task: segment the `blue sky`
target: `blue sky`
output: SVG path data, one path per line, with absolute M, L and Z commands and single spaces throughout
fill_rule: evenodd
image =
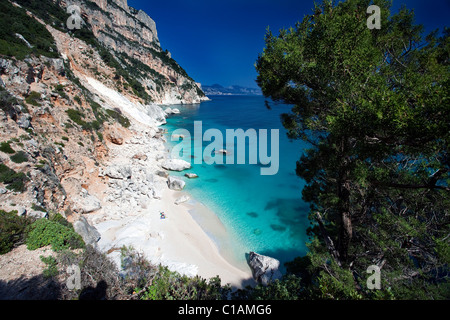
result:
M 216 83 L 226 86 L 233 85 L 240 85 L 248 87 L 257 87 L 255 80 L 257 75 L 254 66 L 255 61 L 264 47 L 264 37 L 267 26 L 274 32 L 282 28 L 293 26 L 307 14 L 310 14 L 314 4 L 314 0 L 155 0 L 128 0 L 128 5 L 145 11 L 156 23 L 158 34 L 162 48 L 170 51 L 173 57 L 196 81 L 210 85 Z M 450 26 L 450 0 L 393 0 L 393 12 L 396 12 L 403 2 L 409 8 L 415 8 L 416 22 L 425 25 L 427 31 Z

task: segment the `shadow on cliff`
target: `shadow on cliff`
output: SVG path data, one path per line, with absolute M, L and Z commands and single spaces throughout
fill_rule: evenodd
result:
M 46 279 L 42 274 L 31 278 L 22 277 L 8 281 L 0 281 L 0 300 L 57 300 L 61 298 L 62 285 L 53 279 Z
M 107 281 L 102 280 L 98 282 L 96 287 L 89 286 L 89 287 L 83 289 L 81 293 L 80 292 L 79 300 L 106 300 L 107 298 L 107 290 L 108 286 L 106 282 Z
M 52 278 L 45 278 L 42 274 L 40 275 L 29 278 L 22 276 L 16 279 L 8 281 L 0 281 L 0 300 L 62 300 L 66 299 L 67 289 L 64 284 L 58 282 Z M 104 280 L 100 280 L 95 287 L 89 286 L 82 289 L 78 298 L 80 300 L 105 300 L 107 297 L 107 291 L 108 285 Z

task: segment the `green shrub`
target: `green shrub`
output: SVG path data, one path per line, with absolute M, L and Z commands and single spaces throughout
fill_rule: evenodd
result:
M 5 165 L 4 164 L 0 164 L 0 182 L 1 182 L 7 185 L 6 188 L 13 191 L 18 192 L 22 192 L 26 190 L 25 185 L 25 184 L 28 179 L 24 173 L 23 172 L 17 173 L 16 172 Z
M 101 124 L 96 120 L 93 121 L 89 123 L 88 123 L 86 127 L 90 129 L 92 129 L 96 131 L 101 129 Z
M 41 99 L 41 95 L 38 93 L 32 90 L 25 100 L 27 103 L 36 106 L 40 106 L 40 103 L 37 101 Z
M 160 266 L 159 270 L 151 282 L 151 285 L 146 290 L 142 292 L 140 296 L 142 300 L 217 300 L 226 299 L 231 290 L 228 285 L 222 287 L 220 278 L 216 277 L 206 280 L 198 276 L 194 277 L 188 277 L 175 272 L 170 271 L 167 267 Z
M 302 286 L 301 282 L 301 278 L 294 275 L 285 275 L 282 279 L 278 279 L 274 281 L 269 282 L 268 286 L 259 284 L 253 287 L 247 287 L 243 289 L 238 290 L 232 294 L 232 299 L 243 300 L 299 300 L 305 298 L 305 290 Z
M 66 286 L 63 287 L 61 292 L 65 299 L 72 300 L 96 299 L 98 300 L 102 299 L 121 300 L 128 299 L 131 297 L 125 293 L 126 287 L 117 267 L 113 261 L 103 253 L 88 244 L 85 249 L 80 252 L 65 250 L 57 253 L 58 268 L 63 279 L 66 279 L 72 275 L 69 273 L 65 274 L 66 267 L 75 265 L 80 267 L 81 274 L 81 290 L 68 290 Z M 97 290 L 99 287 L 99 283 L 105 283 L 106 290 Z
M 20 102 L 4 88 L 0 86 L 0 109 L 6 113 L 9 117 L 10 118 L 14 120 L 17 119 L 18 112 L 14 106 L 18 104 Z
M 27 162 L 29 160 L 27 155 L 24 151 L 20 151 L 15 154 L 11 156 L 10 157 L 11 161 L 16 162 L 14 163 L 19 163 Z
M 43 270 L 43 276 L 46 278 L 50 278 L 55 276 L 58 275 L 57 262 L 56 258 L 52 256 L 44 257 L 46 256 L 40 256 L 41 261 L 47 265 L 47 268 Z
M 77 124 L 83 126 L 86 122 L 82 119 L 85 117 L 83 112 L 73 109 L 67 109 L 66 112 L 68 116 L 71 120 Z
M 83 119 L 85 116 L 83 112 L 79 110 L 72 109 L 68 109 L 66 112 L 71 120 L 82 127 L 83 130 L 92 131 L 93 129 L 98 131 L 101 127 L 101 125 L 99 121 L 95 120 L 92 122 L 87 122 Z M 68 127 L 67 125 L 66 123 L 66 127 Z
M 101 106 L 101 105 L 94 101 L 90 101 L 90 105 L 93 112 L 97 121 L 101 124 L 107 120 L 107 116 L 104 114 L 103 109 Z
M 33 18 L 28 16 L 25 9 L 14 6 L 7 1 L 0 1 L 0 55 L 13 56 L 20 60 L 31 54 L 39 55 L 44 55 L 51 58 L 58 58 L 57 48 L 53 38 L 49 31 L 40 23 Z M 42 1 L 25 1 L 25 6 L 32 4 L 43 9 Z M 29 48 L 22 40 L 15 36 L 16 32 L 20 34 L 31 44 L 32 48 Z
M 71 123 L 67 122 L 64 124 L 64 127 L 67 129 L 73 128 L 73 125 Z
M 7 211 L 0 210 L 0 254 L 4 254 L 10 251 L 15 247 L 23 243 L 25 236 L 25 231 L 27 227 L 31 222 L 30 218 L 21 217 L 17 215 L 17 211 L 5 212 Z
M 0 151 L 5 152 L 3 153 L 14 154 L 15 152 L 15 150 L 11 147 L 9 142 L 2 142 L 0 145 Z
M 43 212 L 47 212 L 48 211 L 44 208 L 33 203 L 31 207 L 33 209 L 31 210 Z
M 28 179 L 24 173 L 22 172 L 14 174 L 11 178 L 13 180 L 5 187 L 8 189 L 15 192 L 23 192 L 27 189 L 26 188 L 25 184 Z
M 30 250 L 34 250 L 51 244 L 53 251 L 60 251 L 66 249 L 71 249 L 84 248 L 85 244 L 80 235 L 79 235 L 71 228 L 63 225 L 57 222 L 44 219 L 37 220 L 27 228 L 28 234 L 26 241 L 27 247 Z
M 68 97 L 64 90 L 64 86 L 62 84 L 58 84 L 55 89 L 58 94 L 63 98 L 67 99 Z
M 131 246 L 129 247 L 123 246 L 120 251 L 121 251 L 121 263 L 122 275 L 127 284 L 129 291 L 139 291 L 135 288 L 141 288 L 146 287 L 147 283 L 150 282 L 155 275 L 159 268 L 153 265 L 140 253 L 134 250 Z
M 122 66 L 127 64 L 123 58 L 120 64 L 117 60 L 109 51 L 102 47 L 98 47 L 98 51 L 103 61 L 109 66 L 116 69 L 116 74 L 115 78 L 123 77 L 125 80 L 131 87 L 133 91 L 137 96 L 145 101 L 151 101 L 150 97 L 141 83 L 134 77 L 130 73 L 127 69 Z
M 61 214 L 57 213 L 51 213 L 49 216 L 49 220 L 60 224 L 66 227 L 71 228 L 73 228 L 72 227 L 71 223 L 66 220 Z
M 118 122 L 124 127 L 127 128 L 130 126 L 130 122 L 129 119 L 122 115 L 121 113 L 114 110 L 107 109 L 106 111 L 109 116 Z

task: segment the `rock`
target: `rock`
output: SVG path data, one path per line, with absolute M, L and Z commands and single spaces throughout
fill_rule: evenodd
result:
M 17 214 L 19 216 L 25 216 L 27 212 L 27 210 L 25 208 L 21 207 L 19 209 L 18 207 Z
M 258 213 L 254 212 L 247 212 L 247 215 L 251 217 L 256 218 L 258 217 Z
M 172 134 L 171 139 L 173 141 L 175 141 L 184 140 L 185 136 L 181 134 Z
M 40 219 L 48 217 L 48 213 L 47 212 L 37 211 L 32 210 L 27 212 L 27 217 L 31 217 L 36 219 Z
M 194 173 L 186 173 L 185 176 L 190 179 L 198 178 L 198 175 Z
M 15 32 L 15 36 L 24 42 L 27 47 L 31 49 L 32 48 L 34 47 L 20 34 L 16 33 Z
M 136 14 L 137 19 L 138 19 L 146 25 L 151 31 L 154 36 L 154 38 L 155 42 L 159 42 L 158 38 L 157 37 L 157 33 L 156 24 L 154 20 L 148 16 L 149 15 L 144 12 L 145 11 L 139 10 L 137 16 Z
M 83 189 L 79 197 L 74 197 L 73 201 L 74 203 L 72 207 L 72 210 L 76 212 L 83 213 L 90 213 L 98 210 L 101 209 L 101 204 L 98 198 L 88 193 L 87 190 Z
M 132 173 L 131 167 L 130 166 L 122 165 L 113 165 L 115 166 L 110 166 L 105 169 L 104 168 L 103 175 L 104 175 L 109 177 L 113 179 L 127 179 L 131 177 Z
M 270 225 L 273 230 L 277 231 L 281 231 L 281 232 L 286 230 L 286 227 L 284 226 L 279 225 L 275 224 L 272 224 Z
M 25 80 L 24 75 L 14 74 L 10 76 L 9 86 L 10 85 L 14 86 L 15 91 L 23 95 L 27 95 L 28 94 L 30 90 L 30 86 Z M 10 71 L 13 72 L 15 72 L 15 70 Z
M 145 175 L 143 176 L 144 182 L 144 184 L 149 184 L 150 182 L 150 184 L 154 182 L 154 176 L 153 174 L 149 172 L 145 172 Z
M 107 135 L 107 139 L 113 143 L 114 144 L 118 145 L 122 145 L 123 143 L 123 138 L 121 137 L 116 133 L 112 132 Z
M 25 142 L 25 147 L 28 152 L 29 153 L 30 153 L 33 158 L 37 158 L 40 154 L 39 144 L 33 139 L 32 139 Z M 45 170 L 49 170 L 51 171 L 50 167 L 46 167 Z
M 192 168 L 191 167 L 191 164 L 188 162 L 184 160 L 180 159 L 167 159 L 167 160 L 163 162 L 162 167 L 167 170 L 174 171 L 181 171 Z
M 148 115 L 156 121 L 160 122 L 164 124 L 166 123 L 166 114 L 160 106 L 156 105 L 148 105 L 145 107 Z
M 152 189 L 153 194 L 152 194 L 154 199 L 162 199 L 163 193 L 163 189 L 161 183 L 162 182 L 159 182 L 155 184 L 155 185 Z
M 4 188 L 0 188 L 0 194 L 6 194 L 7 193 L 7 189 Z
M 167 114 L 166 115 L 176 114 L 180 114 L 180 110 L 176 108 L 173 108 L 173 109 L 169 107 L 167 108 L 163 111 Z
M 31 124 L 27 116 L 23 115 L 18 119 L 17 123 L 19 127 L 25 130 L 29 128 Z
M 64 61 L 63 59 L 51 59 L 51 64 L 56 72 L 61 76 L 65 76 L 65 72 Z
M 2 59 L 0 59 L 0 73 L 5 74 L 5 73 L 9 73 L 10 67 L 11 69 L 11 64 L 10 60 Z
M 147 155 L 143 153 L 137 153 L 139 154 L 135 154 L 132 158 L 133 159 L 145 161 L 148 159 Z
M 248 263 L 252 271 L 254 279 L 260 283 L 266 285 L 271 281 L 273 281 L 282 277 L 280 270 L 279 272 L 280 263 L 278 260 L 270 257 L 261 255 L 254 252 L 250 252 L 249 255 Z
M 78 220 L 73 223 L 74 230 L 83 238 L 84 242 L 88 245 L 96 246 L 98 241 L 100 240 L 101 236 L 97 229 L 93 226 L 92 227 L 82 215 Z
M 35 72 L 33 67 L 29 67 L 27 73 L 25 80 L 28 84 L 31 84 L 35 82 Z
M 165 171 L 161 170 L 157 170 L 159 171 L 156 171 L 156 175 L 157 175 L 161 177 L 166 178 L 170 175 Z
M 217 154 L 227 154 L 228 152 L 228 151 L 224 149 L 220 149 L 220 150 L 214 152 Z
M 183 189 L 185 185 L 185 182 L 182 180 L 178 178 L 171 176 L 169 176 L 168 179 L 168 185 L 169 189 L 175 190 L 179 190 L 178 191 Z
M 190 197 L 186 195 L 182 196 L 178 198 L 174 201 L 174 204 L 179 205 L 177 204 L 183 203 L 191 199 L 190 198 Z

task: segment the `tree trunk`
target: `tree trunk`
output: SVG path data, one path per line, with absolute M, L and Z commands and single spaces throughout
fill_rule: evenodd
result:
M 350 242 L 352 238 L 352 224 L 350 210 L 350 188 L 349 184 L 346 180 L 348 175 L 347 172 L 340 176 L 338 187 L 339 207 L 339 212 L 338 210 L 339 218 L 338 224 L 339 230 L 338 249 L 342 264 L 348 260 L 348 250 Z
M 316 220 L 318 223 L 320 231 L 324 239 L 327 248 L 330 253 L 333 257 L 338 266 L 341 267 L 341 263 L 339 255 L 339 253 L 336 249 L 333 241 L 329 235 L 328 234 L 324 226 L 322 218 L 319 212 L 316 212 L 315 215 Z
M 347 261 L 348 257 L 348 250 L 352 236 L 352 224 L 350 214 L 349 212 L 342 212 L 340 218 L 340 227 L 339 233 L 338 250 L 341 258 L 343 262 Z

